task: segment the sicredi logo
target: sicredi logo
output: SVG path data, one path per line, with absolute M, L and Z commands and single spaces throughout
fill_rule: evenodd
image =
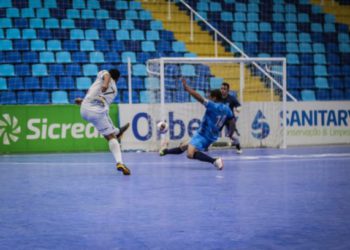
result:
M 0 135 L 1 141 L 3 145 L 10 145 L 10 144 L 18 141 L 20 132 L 21 132 L 21 128 L 18 123 L 18 119 L 14 116 L 11 116 L 5 112 L 0 119 Z
M 253 137 L 260 140 L 265 138 L 269 135 L 270 131 L 270 127 L 268 123 L 266 122 L 266 118 L 260 109 L 258 111 L 255 117 L 251 126 L 252 130 L 252 133 Z

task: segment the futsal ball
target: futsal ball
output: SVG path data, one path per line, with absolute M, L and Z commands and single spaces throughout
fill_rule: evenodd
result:
M 168 128 L 168 124 L 164 121 L 160 121 L 159 123 L 158 121 L 157 127 L 158 131 L 162 132 L 163 133 L 167 132 Z

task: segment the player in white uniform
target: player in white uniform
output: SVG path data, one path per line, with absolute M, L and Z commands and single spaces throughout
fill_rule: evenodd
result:
M 124 175 L 130 175 L 130 171 L 124 164 L 122 158 L 120 145 L 118 140 L 129 126 L 129 123 L 120 128 L 116 128 L 109 116 L 109 108 L 117 94 L 117 88 L 116 83 L 120 76 L 120 72 L 116 69 L 108 70 L 103 70 L 99 72 L 95 81 L 91 86 L 83 100 L 80 98 L 75 99 L 77 104 L 81 104 L 81 108 L 80 112 L 83 119 L 93 124 L 99 132 L 105 137 L 109 144 L 109 148 L 115 159 L 117 170 L 122 171 Z

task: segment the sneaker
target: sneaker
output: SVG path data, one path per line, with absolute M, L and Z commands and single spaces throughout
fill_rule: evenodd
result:
M 129 169 L 123 164 L 121 163 L 117 163 L 117 167 L 116 165 L 117 170 L 123 172 L 124 175 L 129 175 L 131 174 Z
M 119 141 L 122 137 L 125 131 L 129 128 L 130 124 L 131 123 L 128 123 L 123 126 L 119 128 L 119 133 L 117 134 L 117 138 Z
M 238 154 L 242 154 L 243 153 L 242 149 L 238 149 L 240 150 L 236 150 L 237 155 Z
M 215 167 L 219 170 L 222 170 L 224 166 L 223 160 L 221 158 L 217 158 L 214 163 L 213 163 Z
M 167 148 L 164 148 L 160 150 L 159 153 L 160 156 L 165 156 L 166 155 L 165 150 Z

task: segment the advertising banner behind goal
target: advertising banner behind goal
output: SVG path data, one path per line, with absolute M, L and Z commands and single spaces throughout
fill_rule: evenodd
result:
M 11 106 L 0 106 L 0 153 L 18 153 L 41 152 L 65 152 L 88 151 L 100 151 L 108 150 L 108 145 L 105 140 L 91 124 L 84 121 L 80 115 L 80 107 L 76 105 L 60 105 L 38 106 L 21 106 L 17 105 Z M 117 105 L 111 105 L 110 116 L 116 125 L 118 114 L 118 109 Z

